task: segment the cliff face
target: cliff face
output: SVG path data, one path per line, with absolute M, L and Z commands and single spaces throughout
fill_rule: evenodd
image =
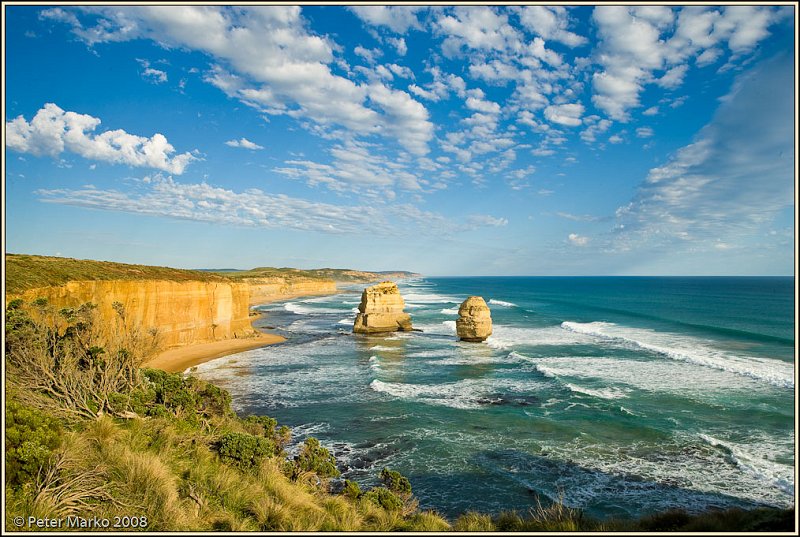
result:
M 255 305 L 296 296 L 331 294 L 337 291 L 336 282 L 327 280 L 296 280 L 288 281 L 281 279 L 275 278 L 272 279 L 246 280 L 249 288 L 249 305 Z
M 88 302 L 96 304 L 99 320 L 111 326 L 118 316 L 112 305 L 117 301 L 124 306 L 127 321 L 146 330 L 153 328 L 158 330 L 162 348 L 167 348 L 226 339 L 247 337 L 255 333 L 251 325 L 248 306 L 294 296 L 332 293 L 337 290 L 334 281 L 287 281 L 277 279 L 256 284 L 244 282 L 188 282 L 149 280 L 113 280 L 73 281 L 61 285 L 31 289 L 6 297 L 6 302 L 18 297 L 28 302 L 44 297 L 56 309 L 77 307 Z
M 108 322 L 118 317 L 112 304 L 117 301 L 124 306 L 126 318 L 129 322 L 146 330 L 153 328 L 158 330 L 163 347 L 181 346 L 193 343 L 248 336 L 254 333 L 249 318 L 249 287 L 245 284 L 229 283 L 156 281 L 72 281 L 61 286 L 31 289 L 17 296 L 26 302 L 45 297 L 56 309 L 81 306 L 85 302 L 95 303 L 100 320 Z

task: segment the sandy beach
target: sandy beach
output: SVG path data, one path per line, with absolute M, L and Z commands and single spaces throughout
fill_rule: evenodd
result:
M 142 366 L 160 369 L 169 372 L 180 372 L 199 364 L 221 357 L 285 341 L 284 337 L 278 335 L 261 333 L 256 336 L 248 338 L 223 340 L 176 348 L 166 350 L 147 362 Z
M 255 336 L 241 339 L 230 339 L 190 345 L 165 350 L 141 366 L 159 369 L 169 372 L 181 372 L 191 367 L 225 356 L 265 346 L 283 342 L 287 339 L 279 335 L 259 333 Z M 249 305 L 252 306 L 270 303 L 276 301 L 302 297 L 342 293 L 340 289 L 333 293 L 302 293 L 271 295 L 261 296 Z M 251 309 L 251 321 L 254 321 L 262 315 Z

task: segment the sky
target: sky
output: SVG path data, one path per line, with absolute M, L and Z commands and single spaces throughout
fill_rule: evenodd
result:
M 794 275 L 795 213 L 795 6 L 298 6 L 5 6 L 5 251 L 189 268 L 320 267 L 414 271 L 430 275 Z

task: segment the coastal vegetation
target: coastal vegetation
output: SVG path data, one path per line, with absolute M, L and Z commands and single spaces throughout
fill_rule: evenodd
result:
M 369 272 L 346 269 L 336 269 L 328 268 L 305 270 L 290 268 L 259 267 L 248 270 L 226 270 L 220 271 L 194 270 L 90 260 L 83 260 L 61 257 L 15 254 L 6 254 L 6 292 L 11 295 L 16 295 L 30 289 L 63 285 L 71 281 L 118 280 L 126 281 L 135 280 L 161 280 L 181 282 L 239 282 L 253 280 L 283 279 L 289 282 L 297 280 L 328 280 L 346 282 L 368 282 L 391 277 L 410 277 L 413 273 L 400 271 L 394 272 Z
M 232 409 L 228 392 L 195 377 L 139 367 L 159 347 L 156 335 L 125 322 L 126 312 L 120 304 L 113 308 L 119 322 L 99 321 L 93 304 L 58 309 L 43 299 L 27 302 L 12 300 L 6 307 L 6 522 L 6 530 L 38 529 L 15 525 L 15 517 L 46 519 L 77 517 L 137 521 L 126 529 L 185 531 L 600 531 L 619 530 L 738 531 L 792 530 L 795 510 L 760 509 L 753 511 L 734 510 L 694 515 L 679 511 L 656 514 L 637 520 L 596 520 L 560 502 L 538 504 L 526 513 L 508 512 L 493 514 L 468 512 L 451 521 L 434 512 L 420 510 L 410 480 L 388 467 L 379 472 L 382 484 L 363 491 L 358 483 L 341 479 L 334 456 L 313 436 L 300 443 L 293 441 L 291 430 L 267 416 L 239 417 Z

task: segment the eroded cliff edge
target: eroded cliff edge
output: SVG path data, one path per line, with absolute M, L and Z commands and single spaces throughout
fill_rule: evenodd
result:
M 157 329 L 162 349 L 236 338 L 248 338 L 256 333 L 251 324 L 250 305 L 297 296 L 337 292 L 334 280 L 316 280 L 296 277 L 260 279 L 232 279 L 215 273 L 159 267 L 53 257 L 7 254 L 6 259 L 6 305 L 15 298 L 30 302 L 43 297 L 54 309 L 75 308 L 87 302 L 97 304 L 96 312 L 102 323 L 111 326 L 118 316 L 114 303 L 123 305 L 127 322 L 146 330 Z
M 250 306 L 300 296 L 329 294 L 337 292 L 337 281 L 375 281 L 385 274 L 339 269 L 320 269 L 309 271 L 286 268 L 263 268 L 234 272 L 189 270 L 101 261 L 30 255 L 6 254 L 6 304 L 18 298 L 28 302 L 44 297 L 54 309 L 75 308 L 87 302 L 96 303 L 100 321 L 112 327 L 118 315 L 114 308 L 115 302 L 122 305 L 128 322 L 147 330 L 154 329 L 158 331 L 162 349 L 251 336 L 256 333 L 251 324 Z M 399 272 L 403 276 L 413 273 Z

